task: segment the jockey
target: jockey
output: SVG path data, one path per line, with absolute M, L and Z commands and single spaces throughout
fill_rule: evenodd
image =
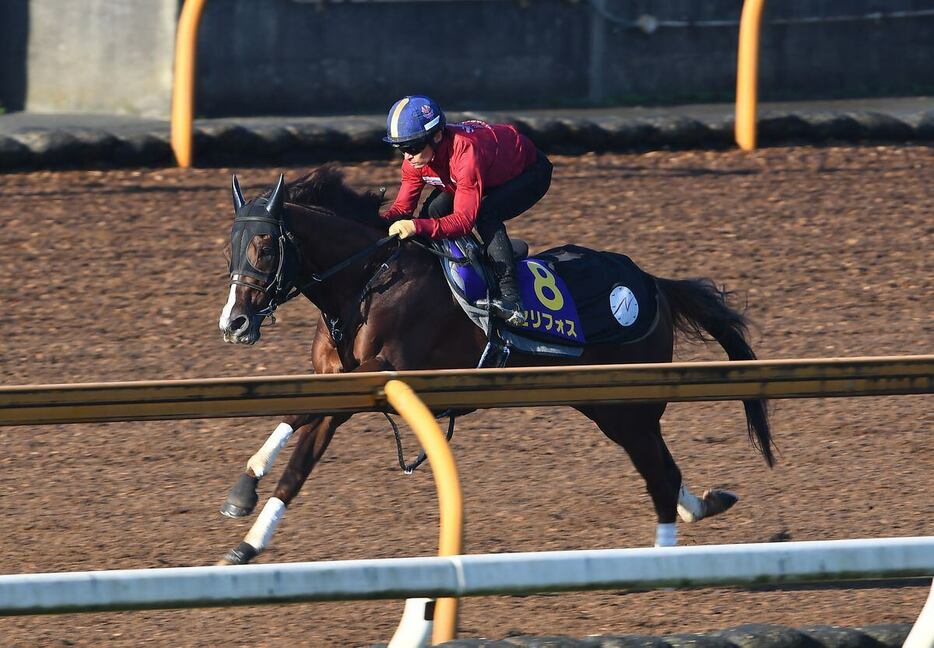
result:
M 476 227 L 497 279 L 499 296 L 493 296 L 489 305 L 483 299 L 476 305 L 490 308 L 494 315 L 514 325 L 522 324 L 526 320 L 517 283 L 512 248 L 503 223 L 530 208 L 542 198 L 550 186 L 552 165 L 527 137 L 518 133 L 513 126 L 475 121 L 447 124 L 443 113 L 435 102 L 428 97 L 416 95 L 402 98 L 393 105 L 388 115 L 385 141 L 403 153 L 401 188 L 394 202 L 381 216 L 393 222 L 388 233 L 403 239 L 416 235 L 437 239 L 452 239 L 466 236 Z M 413 217 L 421 192 L 427 184 L 434 188 L 423 203 L 418 215 Z

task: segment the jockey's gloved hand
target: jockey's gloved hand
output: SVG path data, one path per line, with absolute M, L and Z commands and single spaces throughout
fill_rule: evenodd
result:
M 390 236 L 398 236 L 400 240 L 408 238 L 416 234 L 416 230 L 414 220 L 399 220 L 392 223 L 389 228 L 388 232 Z

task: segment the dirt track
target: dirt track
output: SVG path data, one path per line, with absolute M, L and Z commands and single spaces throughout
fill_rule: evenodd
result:
M 567 241 L 626 252 L 651 273 L 666 276 L 707 275 L 744 293 L 754 323 L 753 345 L 762 359 L 933 353 L 934 335 L 930 313 L 934 291 L 934 149 L 921 147 L 774 148 L 747 155 L 736 152 L 687 152 L 557 158 L 554 186 L 542 204 L 510 227 L 538 250 Z M 2 385 L 304 373 L 316 312 L 309 304 L 289 304 L 255 349 L 223 344 L 215 323 L 227 293 L 222 249 L 231 217 L 227 169 L 165 170 L 0 174 L 0 297 L 4 305 L 0 362 Z M 242 537 L 253 519 L 232 521 L 216 513 L 230 485 L 277 421 L 268 418 L 94 425 L 0 428 L 0 488 L 6 537 L 0 548 L 5 573 L 211 564 Z M 777 401 L 772 417 L 780 464 L 770 472 L 748 443 L 738 403 L 672 404 L 663 420 L 666 438 L 689 483 L 696 491 L 719 484 L 743 497 L 729 514 L 679 529 L 683 545 L 934 534 L 934 441 L 930 397 Z M 651 544 L 655 520 L 642 482 L 621 451 L 572 410 L 519 409 L 485 413 L 462 420 L 453 444 L 465 488 L 467 549 L 474 552 L 626 547 Z M 585 594 L 469 599 L 461 604 L 462 637 L 516 634 L 666 633 L 715 629 L 746 622 L 859 624 L 914 621 L 927 594 L 925 587 L 759 592 L 740 590 Z M 437 509 L 429 470 L 406 478 L 396 468 L 391 433 L 379 418 L 368 414 L 348 423 L 290 511 L 262 562 L 429 555 L 437 550 Z M 358 645 L 388 640 L 401 614 L 401 601 L 1 619 L 2 645 L 195 645 L 291 646 Z M 398 171 L 390 164 L 347 167 L 348 177 L 357 187 L 392 186 Z M 238 169 L 248 195 L 274 181 L 278 169 Z M 680 359 L 721 359 L 719 350 L 681 346 Z M 268 497 L 285 457 L 260 489 Z

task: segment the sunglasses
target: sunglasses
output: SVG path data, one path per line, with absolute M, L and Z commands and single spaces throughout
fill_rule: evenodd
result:
M 427 141 L 422 141 L 418 142 L 394 145 L 394 147 L 403 153 L 414 156 L 423 151 L 427 145 Z

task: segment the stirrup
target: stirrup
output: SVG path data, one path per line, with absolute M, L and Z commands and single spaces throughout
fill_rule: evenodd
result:
M 486 298 L 482 298 L 476 301 L 476 307 L 485 309 L 489 308 L 495 316 L 514 326 L 520 326 L 527 321 L 527 317 L 521 307 L 513 301 L 508 303 L 501 299 L 494 298 L 490 303 Z
M 507 363 L 511 354 L 511 348 L 508 343 L 502 344 L 498 338 L 498 334 L 494 334 L 494 339 L 488 340 L 477 367 L 478 369 L 485 368 L 503 368 Z
M 520 326 L 527 321 L 527 317 L 524 311 L 519 306 L 509 307 L 502 303 L 502 307 L 497 314 L 505 321 L 509 324 L 515 326 Z M 496 300 L 494 300 L 494 309 L 497 307 Z

